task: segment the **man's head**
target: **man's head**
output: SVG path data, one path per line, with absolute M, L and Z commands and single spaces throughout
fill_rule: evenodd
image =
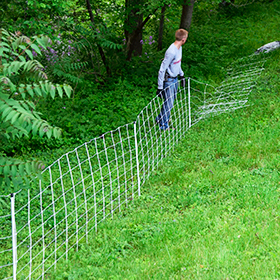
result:
M 188 37 L 188 31 L 187 31 L 183 29 L 178 29 L 175 34 L 176 41 L 180 41 L 182 44 L 183 45 L 186 41 Z

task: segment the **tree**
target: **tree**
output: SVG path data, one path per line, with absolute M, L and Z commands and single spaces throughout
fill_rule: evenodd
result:
M 156 3 L 157 6 L 151 5 L 149 11 L 150 11 L 144 20 L 143 9 L 145 2 L 144 0 L 126 0 L 125 4 L 126 14 L 126 18 L 124 24 L 124 30 L 126 38 L 127 54 L 127 60 L 130 60 L 133 54 L 136 55 L 142 55 L 142 36 L 143 28 L 160 6 L 161 4 Z M 154 9 L 151 11 L 152 7 Z
M 184 2 L 182 6 L 182 12 L 180 24 L 180 28 L 182 28 L 189 31 L 191 24 L 192 17 L 194 5 L 194 1 L 196 0 L 184 0 Z
M 143 0 L 136 1 L 134 0 L 125 0 L 126 16 L 124 24 L 125 29 L 124 30 L 126 39 L 127 53 L 127 59 L 130 60 L 132 56 L 133 51 L 135 55 L 141 55 L 142 53 L 142 46 L 141 42 L 142 38 L 142 33 L 143 15 L 140 11 L 140 7 L 142 6 L 143 2 Z
M 36 98 L 46 98 L 49 94 L 53 99 L 58 94 L 61 98 L 64 92 L 70 98 L 72 89 L 69 85 L 65 85 L 54 84 L 49 81 L 43 66 L 35 57 L 42 54 L 42 51 L 50 45 L 51 41 L 47 36 L 34 36 L 30 38 L 19 33 L 13 34 L 1 28 L 0 33 L 0 111 L 1 115 L 0 124 L 0 138 L 2 143 L 26 136 L 39 134 L 40 138 L 45 135 L 49 138 L 53 137 L 58 138 L 61 134 L 61 129 L 57 127 L 53 127 L 46 121 L 40 117 L 40 113 L 36 111 L 35 105 L 33 100 Z M 29 176 L 43 168 L 43 162 L 36 160 L 32 160 L 27 162 L 0 154 L 0 187 L 3 183 L 7 187 L 13 182 L 14 187 L 22 183 L 24 177 L 27 184 Z

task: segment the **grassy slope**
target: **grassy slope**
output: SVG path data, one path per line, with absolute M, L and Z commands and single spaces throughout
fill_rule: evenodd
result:
M 276 51 L 266 65 L 267 69 L 261 78 L 258 87 L 251 96 L 252 107 L 201 122 L 190 130 L 187 137 L 150 180 L 146 185 L 140 198 L 116 219 L 107 221 L 99 226 L 99 232 L 90 236 L 90 244 L 81 245 L 79 253 L 73 253 L 68 262 L 59 262 L 57 271 L 48 277 L 54 279 L 176 279 L 275 279 L 280 277 L 279 202 L 280 193 L 279 158 L 280 145 L 279 130 L 279 79 L 280 67 L 279 63 L 280 51 Z M 205 38 L 220 24 L 222 33 L 230 36 L 232 45 L 220 34 L 215 34 L 210 42 L 214 44 L 200 52 L 201 47 L 185 49 L 189 56 L 203 62 L 198 68 L 207 62 L 208 55 L 210 65 L 216 60 L 215 68 L 219 66 L 218 52 L 219 48 L 228 48 L 232 56 L 250 53 L 262 44 L 279 39 L 279 14 L 268 8 L 261 13 L 256 5 L 248 14 L 231 19 L 223 25 L 222 20 L 206 27 L 197 27 L 196 36 L 205 31 Z M 215 43 L 220 35 L 222 40 L 216 46 Z M 240 42 L 241 49 L 235 52 L 236 47 Z M 190 73 L 197 73 L 189 67 Z M 227 61 L 233 59 L 226 56 Z
M 53 279 L 265 279 L 275 279 L 280 277 L 280 215 L 280 167 L 279 154 L 280 148 L 279 77 L 280 67 L 279 63 L 280 53 L 278 49 L 267 63 L 266 69 L 250 99 L 251 107 L 228 114 L 223 115 L 201 122 L 190 130 L 187 137 L 150 180 L 143 190 L 143 195 L 134 202 L 120 217 L 102 224 L 97 234 L 92 233 L 89 244 L 81 246 L 79 253 L 73 254 L 69 261 L 60 263 L 55 274 L 50 276 Z
M 251 107 L 201 122 L 190 130 L 187 137 L 150 180 L 146 185 L 140 198 L 117 218 L 100 225 L 98 234 L 92 233 L 89 244 L 81 245 L 79 253 L 73 253 L 68 262 L 59 262 L 57 271 L 48 276 L 52 279 L 223 279 L 275 279 L 280 277 L 279 202 L 280 193 L 279 158 L 280 145 L 279 130 L 279 63 L 280 51 L 276 51 L 267 64 L 267 69 L 261 78 L 258 87 L 251 96 Z M 190 36 L 190 46 L 186 48 L 190 66 L 187 72 L 197 74 L 206 62 L 219 68 L 219 58 L 226 61 L 237 55 L 250 53 L 261 45 L 279 39 L 279 14 L 270 9 L 268 4 L 261 12 L 256 4 L 246 15 L 240 15 L 223 23 L 222 19 L 210 25 L 194 28 L 193 39 L 200 34 L 209 39 L 204 49 L 200 45 L 196 48 Z M 202 61 L 201 65 L 196 64 L 196 68 L 192 69 L 192 63 Z M 208 77 L 218 80 L 213 71 Z M 222 56 L 227 48 L 227 56 Z M 241 48 L 236 50 L 239 43 Z M 279 7 L 275 1 L 275 7 Z M 215 32 L 219 26 L 219 32 Z

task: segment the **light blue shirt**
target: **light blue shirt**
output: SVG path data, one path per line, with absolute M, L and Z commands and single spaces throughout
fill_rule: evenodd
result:
M 158 89 L 163 89 L 163 85 L 165 74 L 166 70 L 171 77 L 176 77 L 179 75 L 183 77 L 184 73 L 181 68 L 182 50 L 182 46 L 178 49 L 173 42 L 167 50 L 165 54 L 164 60 L 162 61 L 160 69 L 158 75 Z

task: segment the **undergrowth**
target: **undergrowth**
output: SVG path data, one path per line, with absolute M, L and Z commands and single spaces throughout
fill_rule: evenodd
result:
M 44 102 L 39 101 L 38 108 L 50 123 L 63 129 L 64 133 L 62 139 L 43 139 L 35 137 L 18 141 L 15 145 L 11 143 L 4 150 L 11 155 L 17 155 L 23 157 L 32 157 L 41 159 L 48 165 L 64 153 L 82 143 L 100 135 L 121 125 L 134 121 L 137 115 L 156 93 L 157 85 L 157 73 L 165 51 L 159 52 L 148 45 L 149 49 L 144 49 L 148 54 L 141 57 L 134 57 L 131 62 L 122 61 L 115 76 L 111 78 L 107 77 L 103 80 L 96 80 L 94 76 L 90 75 L 85 76 L 83 82 L 76 89 L 75 93 L 70 100 L 62 99 L 48 100 Z M 194 11 L 193 23 L 188 40 L 183 49 L 182 67 L 186 76 L 214 85 L 218 85 L 225 78 L 226 68 L 234 61 L 244 56 L 252 54 L 256 49 L 265 44 L 279 39 L 279 15 L 276 11 L 280 9 L 279 3 L 275 2 L 263 5 L 259 3 L 235 10 L 232 14 L 215 13 L 204 16 L 203 11 Z M 174 30 L 178 27 L 170 25 L 170 30 L 164 43 L 166 49 L 174 39 Z M 145 32 L 149 32 L 148 26 Z

